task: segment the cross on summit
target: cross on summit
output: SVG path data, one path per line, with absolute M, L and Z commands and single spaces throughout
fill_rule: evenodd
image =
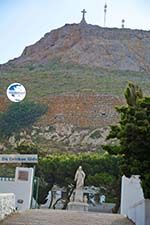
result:
M 83 15 L 83 18 L 81 19 L 85 19 L 85 13 L 87 13 L 85 9 L 84 9 L 81 11 Z
M 84 15 L 82 15 L 82 19 L 80 23 L 86 23 L 85 16 L 86 12 L 87 13 L 85 9 L 84 9 L 80 12 Z

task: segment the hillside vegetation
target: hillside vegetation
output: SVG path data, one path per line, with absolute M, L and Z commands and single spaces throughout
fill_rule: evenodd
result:
M 78 93 L 94 93 L 115 95 L 119 96 L 123 96 L 123 92 L 124 88 L 129 80 L 134 82 L 141 86 L 145 93 L 146 94 L 150 94 L 150 79 L 149 75 L 145 72 L 119 71 L 104 69 L 96 67 L 92 67 L 72 64 L 64 64 L 56 60 L 52 60 L 46 64 L 31 64 L 24 67 L 8 68 L 4 70 L 1 70 L 0 74 L 1 84 L 0 82 L 1 90 L 1 94 L 5 95 L 5 91 L 9 84 L 15 82 L 19 82 L 23 84 L 26 88 L 27 92 L 27 96 L 30 100 L 37 99 L 51 95 L 66 95 Z

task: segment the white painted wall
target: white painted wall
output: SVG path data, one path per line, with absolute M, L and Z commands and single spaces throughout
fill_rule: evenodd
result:
M 138 175 L 136 175 L 129 178 L 128 178 L 125 176 L 122 177 L 122 181 L 121 198 L 121 214 L 126 215 L 130 214 L 128 213 L 130 207 L 131 207 L 138 202 L 143 199 L 144 199 L 143 191 L 141 187 L 140 180 Z
M 124 176 L 122 178 L 121 197 L 121 214 L 127 216 L 138 225 L 150 225 L 150 200 L 146 199 L 144 199 L 144 196 L 140 181 L 139 177 L 138 175 L 134 175 L 130 178 L 128 178 Z
M 15 195 L 13 193 L 1 194 L 0 192 L 0 220 L 4 219 L 4 217 L 10 214 L 15 211 Z
M 26 210 L 30 208 L 32 193 L 33 177 L 34 173 L 33 168 L 28 168 L 18 167 L 16 168 L 15 181 L 10 181 L 0 180 L 0 193 L 14 193 L 15 195 L 15 204 L 16 208 L 20 211 L 22 211 Z M 19 171 L 28 171 L 29 176 L 27 181 L 21 180 L 18 179 L 18 175 Z M 22 204 L 17 201 L 19 200 L 23 200 L 23 202 Z
M 144 217 L 145 211 L 144 200 L 142 200 L 138 202 L 131 207 L 129 209 L 129 213 L 128 217 L 131 218 L 135 223 L 136 221 L 136 225 L 144 225 Z

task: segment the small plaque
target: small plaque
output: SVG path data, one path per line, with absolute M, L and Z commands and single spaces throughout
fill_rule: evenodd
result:
M 28 171 L 20 171 L 22 170 L 18 171 L 18 180 L 27 181 L 28 181 L 28 173 L 29 175 Z

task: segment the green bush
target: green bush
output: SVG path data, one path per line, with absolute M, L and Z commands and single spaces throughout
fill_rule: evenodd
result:
M 0 114 L 0 136 L 1 138 L 5 138 L 10 136 L 14 133 L 18 133 L 19 132 L 23 129 L 25 128 L 29 128 L 46 112 L 47 108 L 45 105 L 43 105 L 31 102 L 22 102 L 18 103 L 14 103 L 10 105 L 6 111 Z

